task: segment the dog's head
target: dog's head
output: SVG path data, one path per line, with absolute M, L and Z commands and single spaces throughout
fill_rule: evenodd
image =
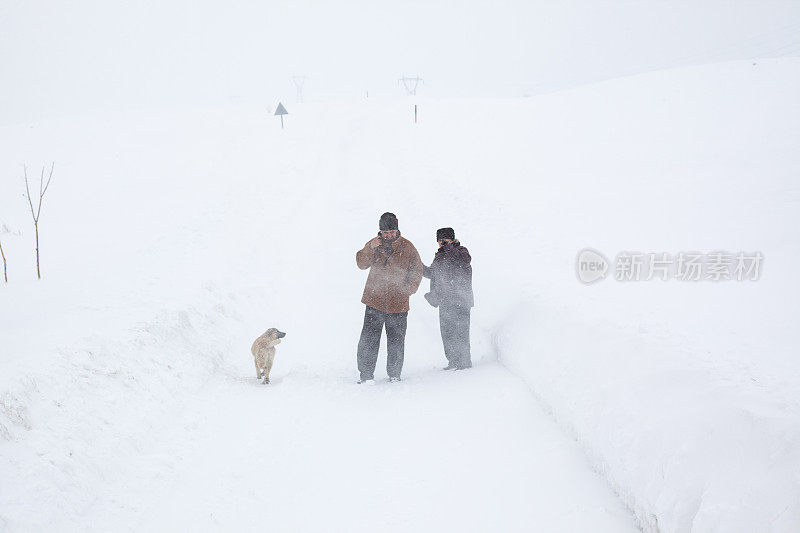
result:
M 276 344 L 280 343 L 282 338 L 286 336 L 286 333 L 281 331 L 276 328 L 271 328 L 266 331 L 264 335 L 270 340 L 272 344 Z

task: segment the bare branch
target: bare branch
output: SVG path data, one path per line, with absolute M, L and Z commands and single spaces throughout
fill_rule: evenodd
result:
M 44 198 L 44 194 L 47 189 L 50 185 L 50 180 L 53 179 L 53 168 L 57 162 L 53 161 L 53 163 L 50 167 L 50 176 L 47 180 L 47 186 L 44 185 L 44 171 L 45 167 L 42 167 L 42 173 L 39 177 L 39 206 L 36 210 L 36 222 L 39 222 L 39 216 L 42 211 L 42 198 Z
M 42 193 L 45 167 L 42 167 L 42 170 L 40 174 L 40 179 L 39 194 L 37 212 L 36 220 L 38 221 L 40 215 L 42 200 Z
M 2 243 L 0 241 L 0 256 L 2 256 L 3 263 L 4 277 L 4 282 L 6 283 L 8 282 L 7 275 L 7 264 L 5 255 L 2 247 Z
M 51 164 L 51 167 L 47 181 L 44 186 L 44 189 L 41 191 L 40 198 L 43 197 L 49 187 L 51 181 L 53 176 L 54 164 L 54 160 Z
M 28 200 L 32 216 L 35 223 L 37 222 L 37 217 L 36 217 L 32 203 L 29 187 L 27 172 L 25 165 L 24 167 L 24 172 L 26 191 L 26 196 Z

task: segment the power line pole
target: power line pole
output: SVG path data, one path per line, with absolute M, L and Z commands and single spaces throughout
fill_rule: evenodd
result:
M 305 81 L 307 77 L 303 75 L 301 76 L 293 76 L 292 79 L 295 85 L 296 89 L 296 99 L 297 103 L 301 103 L 303 100 L 303 88 Z
M 398 84 L 402 82 L 408 95 L 416 95 L 416 91 L 419 84 L 422 83 L 424 84 L 424 80 L 417 75 L 417 76 L 413 78 L 404 75 L 398 80 Z

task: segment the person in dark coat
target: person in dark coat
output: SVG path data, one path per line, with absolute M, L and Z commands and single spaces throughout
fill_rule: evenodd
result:
M 442 228 L 437 230 L 436 237 L 439 248 L 430 267 L 423 266 L 423 276 L 431 280 L 429 293 L 423 295 L 431 305 L 439 309 L 440 330 L 446 356 L 448 363 L 445 370 L 470 368 L 472 366 L 470 348 L 470 315 L 474 302 L 472 286 L 472 276 L 471 257 L 466 247 L 462 246 L 456 238 L 453 228 Z

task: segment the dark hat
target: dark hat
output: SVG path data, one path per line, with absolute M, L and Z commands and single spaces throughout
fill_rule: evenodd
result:
M 398 219 L 393 213 L 387 212 L 380 216 L 379 224 L 379 228 L 381 231 L 392 230 L 398 230 Z
M 455 234 L 453 228 L 448 227 L 444 228 L 437 229 L 436 236 L 437 241 L 445 239 L 455 240 Z

